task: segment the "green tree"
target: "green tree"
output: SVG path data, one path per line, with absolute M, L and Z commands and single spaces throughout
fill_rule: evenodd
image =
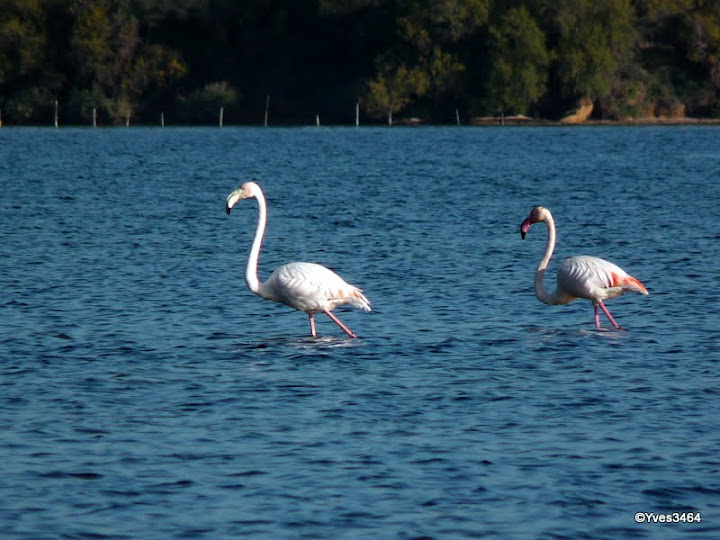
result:
M 50 64 L 47 53 L 46 15 L 39 0 L 0 0 L 0 107 L 13 121 L 22 122 L 35 118 L 40 110 L 49 109 L 63 80 Z
M 492 0 L 430 0 L 426 3 L 427 17 L 439 38 L 446 42 L 455 42 L 474 33 L 480 28 L 487 24 L 491 12 Z
M 369 93 L 365 99 L 370 103 L 385 103 L 380 107 L 372 107 L 377 110 L 390 107 L 393 113 L 413 104 L 428 114 L 437 114 L 441 117 L 447 117 L 441 111 L 457 107 L 456 101 L 461 93 L 466 66 L 458 55 L 462 50 L 462 43 L 486 23 L 490 9 L 490 0 L 418 0 L 395 3 L 394 39 L 386 50 L 378 54 L 378 64 L 383 66 L 368 86 Z
M 660 103 L 687 103 L 690 111 L 720 116 L 720 10 L 715 0 L 645 0 L 638 2 L 638 9 L 641 15 L 646 38 L 642 46 L 643 59 L 653 74 L 653 99 Z
M 72 56 L 78 71 L 78 79 L 72 95 L 74 104 L 84 118 L 89 118 L 94 107 L 106 115 L 111 122 L 117 123 L 127 118 L 140 107 L 140 99 L 145 91 L 153 85 L 165 85 L 170 81 L 182 77 L 186 69 L 175 53 L 160 46 L 147 46 L 141 39 L 139 30 L 140 26 L 138 19 L 130 12 L 128 3 L 122 0 L 78 0 L 73 7 L 74 21 L 71 37 Z
M 447 122 L 456 108 L 468 116 L 489 110 L 556 116 L 580 98 L 592 98 L 597 114 L 607 118 L 686 111 L 696 115 L 720 115 L 720 11 L 715 0 L 379 0 L 0 0 L 0 107 L 7 122 L 48 122 L 53 101 L 59 100 L 63 122 L 86 122 L 96 107 L 102 121 L 122 122 L 130 112 L 136 118 L 157 121 L 159 112 L 189 114 L 236 102 L 242 89 L 243 107 L 231 107 L 233 120 L 256 122 L 261 118 L 267 94 L 272 96 L 274 122 L 305 122 L 319 112 L 326 122 L 348 121 L 359 95 L 365 110 L 389 119 L 401 112 Z
M 445 45 L 442 40 L 435 39 L 432 34 L 432 20 L 417 16 L 401 18 L 398 23 L 403 40 L 411 46 L 412 53 L 408 54 L 414 59 L 412 70 L 417 72 L 418 81 L 421 73 L 426 88 L 423 93 L 414 92 L 418 97 L 422 97 L 427 91 L 436 101 L 446 92 L 456 86 L 459 75 L 465 70 L 465 66 L 451 53 L 444 49 Z
M 221 107 L 229 107 L 236 104 L 238 99 L 238 92 L 223 80 L 222 82 L 208 83 L 204 88 L 193 91 L 186 97 L 180 98 L 178 113 L 179 119 L 184 122 L 195 123 L 206 123 L 213 118 L 217 118 L 218 112 Z
M 565 98 L 585 97 L 595 100 L 609 97 L 615 81 L 622 76 L 623 67 L 631 61 L 636 41 L 634 27 L 634 12 L 630 0 L 555 0 L 547 2 L 552 15 L 552 24 L 557 35 L 555 74 L 560 83 Z
M 550 64 L 550 55 L 545 46 L 545 37 L 542 31 L 526 9 L 522 7 L 509 10 L 500 20 L 499 25 L 489 28 L 493 44 L 493 51 L 486 95 L 487 107 L 493 112 L 524 114 L 543 96 L 547 88 L 548 68 Z
M 688 34 L 689 45 L 688 50 L 688 56 L 691 62 L 698 66 L 707 74 L 706 84 L 697 85 L 699 90 L 695 94 L 695 101 L 709 108 L 711 113 L 720 117 L 720 9 L 715 1 L 706 0 L 702 2 L 696 2 L 697 8 L 690 14 L 688 24 L 691 30 Z
M 417 68 L 408 68 L 405 64 L 394 69 L 389 68 L 384 74 L 380 74 L 374 79 L 367 83 L 367 92 L 362 104 L 370 116 L 378 118 L 386 115 L 390 126 L 393 122 L 393 114 L 402 110 L 417 97 L 421 97 L 427 92 L 428 82 L 427 75 Z

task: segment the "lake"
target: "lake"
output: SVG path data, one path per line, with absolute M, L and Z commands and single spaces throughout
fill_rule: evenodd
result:
M 718 382 L 720 311 L 720 127 L 454 127 L 408 128 L 0 128 L 0 291 L 0 536 L 5 539 L 68 538 L 717 538 L 720 534 L 720 386 Z M 317 315 L 318 339 L 310 338 L 307 315 L 253 296 L 244 285 L 244 269 L 258 214 L 255 200 L 240 201 L 229 217 L 225 213 L 225 196 L 251 177 L 264 188 L 270 210 L 260 267 L 263 280 L 284 261 L 321 262 L 366 292 L 373 312 L 338 308 L 334 313 L 360 337 L 351 340 L 324 315 Z M 535 298 L 532 281 L 548 235 L 544 224 L 536 224 L 523 242 L 518 227 L 535 204 L 553 210 L 559 240 L 545 283 L 552 288 L 555 269 L 564 256 L 590 253 L 613 261 L 645 284 L 650 295 L 627 294 L 606 304 L 625 331 L 595 332 L 590 301 L 548 307 Z M 676 523 L 652 522 L 677 512 Z

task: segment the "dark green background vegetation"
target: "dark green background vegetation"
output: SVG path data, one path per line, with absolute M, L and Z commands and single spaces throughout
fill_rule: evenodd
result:
M 720 115 L 720 0 L 0 0 L 0 113 L 5 124 L 49 124 L 57 99 L 62 123 L 89 123 L 94 107 L 100 124 L 122 123 L 130 115 L 134 123 L 158 123 L 161 112 L 171 124 L 216 123 L 220 106 L 225 108 L 225 123 L 263 123 L 266 97 L 270 96 L 270 123 L 311 123 L 318 113 L 324 123 L 353 123 L 355 104 L 360 102 L 362 121 L 386 122 L 391 114 L 441 123 L 455 122 L 456 109 L 464 121 L 477 116 L 524 114 L 557 120 L 583 97 L 595 104 L 593 116 L 602 120 L 677 114 L 712 118 Z

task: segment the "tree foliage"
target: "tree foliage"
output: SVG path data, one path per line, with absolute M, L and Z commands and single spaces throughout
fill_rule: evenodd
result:
M 128 117 L 141 106 L 141 99 L 146 90 L 153 85 L 162 85 L 185 72 L 184 66 L 160 45 L 148 45 L 140 37 L 140 22 L 130 10 L 128 3 L 122 0 L 80 0 L 72 3 L 71 10 L 74 20 L 70 36 L 70 46 L 74 65 L 78 68 L 76 75 L 79 84 L 71 90 L 71 101 L 83 117 L 88 118 L 92 109 L 99 109 L 112 122 L 117 123 Z
M 548 68 L 550 63 L 550 55 L 545 46 L 545 36 L 527 10 L 522 7 L 511 9 L 501 17 L 498 25 L 490 27 L 490 34 L 493 40 L 493 55 L 488 80 L 487 101 L 489 110 L 502 113 L 509 112 L 520 114 L 526 114 L 529 108 L 543 96 L 547 89 Z
M 553 24 L 557 33 L 556 60 L 556 71 L 567 96 L 581 95 L 593 99 L 604 98 L 609 95 L 612 83 L 616 78 L 621 67 L 628 59 L 634 42 L 632 18 L 633 12 L 629 0 L 559 0 L 553 4 Z
M 46 123 L 57 98 L 65 123 L 86 123 L 95 109 L 101 122 L 117 124 L 131 115 L 136 121 L 156 122 L 160 112 L 181 123 L 214 123 L 218 107 L 226 107 L 226 120 L 259 123 L 267 94 L 272 96 L 273 123 L 307 123 L 319 113 L 326 122 L 351 122 L 358 101 L 365 121 L 386 121 L 398 116 L 418 116 L 428 121 L 451 122 L 457 109 L 466 117 L 504 113 L 556 118 L 580 97 L 594 101 L 596 115 L 605 118 L 662 114 L 679 109 L 698 116 L 720 116 L 720 11 L 713 0 L 387 0 L 0 0 L 0 105 L 5 123 Z
M 426 74 L 417 68 L 410 68 L 403 65 L 378 75 L 375 79 L 369 81 L 364 104 L 371 116 L 380 117 L 387 115 L 388 124 L 392 124 L 393 114 L 402 110 L 416 98 L 420 98 L 426 93 L 428 85 L 428 79 Z
M 0 79 L 2 83 L 0 97 L 0 105 L 7 110 L 7 116 L 14 117 L 21 121 L 32 119 L 40 114 L 44 105 L 49 106 L 58 85 L 58 79 L 45 69 L 48 65 L 46 23 L 46 14 L 41 8 L 40 1 L 2 0 L 0 4 Z

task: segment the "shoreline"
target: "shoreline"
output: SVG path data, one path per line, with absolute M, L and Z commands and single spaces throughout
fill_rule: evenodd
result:
M 370 122 L 357 125 L 341 123 L 316 124 L 291 122 L 285 123 L 276 123 L 265 126 L 261 124 L 241 123 L 231 123 L 221 126 L 210 124 L 157 124 L 140 122 L 132 124 L 105 124 L 93 126 L 92 124 L 14 124 L 0 123 L 0 132 L 5 129 L 40 128 L 60 129 L 64 128 L 81 128 L 98 129 L 139 127 L 148 128 L 152 127 L 165 128 L 199 128 L 216 127 L 220 129 L 238 127 L 282 128 L 297 127 L 413 127 L 446 127 L 450 126 L 467 127 L 516 127 L 520 126 L 535 127 L 583 127 L 606 126 L 698 126 L 705 125 L 709 126 L 720 125 L 720 118 L 672 117 L 656 117 L 630 118 L 619 120 L 599 120 L 591 119 L 580 122 L 574 121 L 551 120 L 521 116 L 510 116 L 506 117 L 475 117 L 464 123 L 435 123 L 427 122 L 417 117 L 399 118 L 390 126 L 386 123 L 378 122 Z
M 654 117 L 630 118 L 619 120 L 587 120 L 579 122 L 556 120 L 548 120 L 519 116 L 510 117 L 483 117 L 471 119 L 471 125 L 480 126 L 590 126 L 642 126 L 665 125 L 720 125 L 720 118 L 671 117 Z

